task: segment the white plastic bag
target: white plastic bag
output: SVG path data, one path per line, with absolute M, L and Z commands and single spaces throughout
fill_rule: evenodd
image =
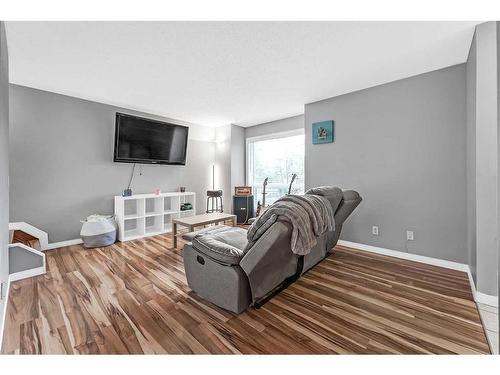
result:
M 116 241 L 116 237 L 117 225 L 114 216 L 107 216 L 94 214 L 81 221 L 83 225 L 80 234 L 84 243 L 84 246 L 88 248 L 109 246 Z

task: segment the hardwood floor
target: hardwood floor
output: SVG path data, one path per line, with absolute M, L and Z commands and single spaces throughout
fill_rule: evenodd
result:
M 163 235 L 88 251 L 77 245 L 46 252 L 48 271 L 46 275 L 14 282 L 11 286 L 2 352 L 19 354 L 58 353 L 88 354 L 93 353 L 313 353 L 490 353 L 487 342 L 465 273 L 409 261 L 382 256 L 338 246 L 336 252 L 259 310 L 251 308 L 237 316 L 220 309 L 203 300 L 188 288 L 183 269 L 181 250 L 171 250 L 171 236 Z

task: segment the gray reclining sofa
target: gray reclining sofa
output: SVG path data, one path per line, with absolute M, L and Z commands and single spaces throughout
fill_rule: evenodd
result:
M 183 248 L 184 266 L 189 287 L 200 296 L 220 307 L 238 314 L 252 305 L 258 307 L 278 291 L 281 290 L 330 254 L 337 242 L 344 222 L 362 200 L 356 191 L 345 191 L 331 187 L 322 187 L 309 190 L 306 194 L 324 195 L 332 205 L 335 222 L 335 229 L 322 235 L 316 244 L 306 256 L 299 256 L 293 253 L 290 248 L 291 226 L 288 222 L 278 220 L 270 227 L 251 248 L 247 249 L 247 230 L 240 228 L 221 226 L 209 227 L 196 232 L 188 233 L 184 237 L 188 242 Z

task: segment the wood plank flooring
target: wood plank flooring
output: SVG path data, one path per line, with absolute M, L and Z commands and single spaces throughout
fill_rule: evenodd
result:
M 408 353 L 489 353 L 488 345 L 465 273 L 337 246 L 336 252 L 259 310 L 251 308 L 237 316 L 204 301 L 188 288 L 183 269 L 181 249 L 172 250 L 170 234 L 118 244 L 109 247 L 89 250 L 77 245 L 46 252 L 48 271 L 46 275 L 15 282 L 11 285 L 2 352 L 11 354 L 66 353 L 76 354 L 153 353 L 294 353 L 298 354 L 329 353 Z

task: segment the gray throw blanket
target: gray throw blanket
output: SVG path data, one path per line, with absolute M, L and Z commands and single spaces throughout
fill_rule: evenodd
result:
M 327 231 L 332 231 L 335 229 L 334 214 L 332 207 L 328 199 L 319 195 L 308 194 L 304 195 L 289 195 L 279 199 L 265 210 L 257 219 L 249 229 L 247 235 L 248 242 L 245 251 L 251 248 L 255 243 L 271 225 L 280 220 L 288 222 L 292 225 L 291 246 L 293 253 L 300 255 L 305 255 L 309 253 L 312 247 L 316 245 L 318 238 Z

